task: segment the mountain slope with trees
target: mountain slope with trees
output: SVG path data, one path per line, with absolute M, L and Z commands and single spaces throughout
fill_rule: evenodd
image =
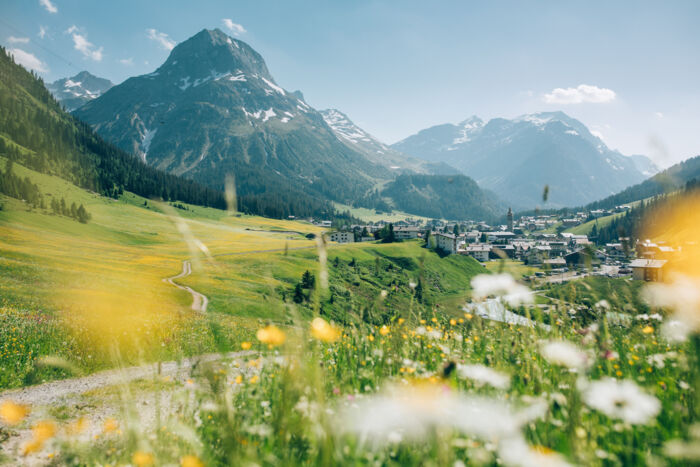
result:
M 37 76 L 15 63 L 12 57 L 2 48 L 0 54 L 0 154 L 39 172 L 57 175 L 80 187 L 109 196 L 115 197 L 127 190 L 143 196 L 182 201 L 194 204 L 222 208 L 226 206 L 222 192 L 204 186 L 198 183 L 165 173 L 147 165 L 99 137 L 88 126 L 66 113 Z
M 392 178 L 389 170 L 366 159 L 363 155 L 340 142 L 319 113 L 307 104 L 300 92 L 288 92 L 276 84 L 261 56 L 246 43 L 228 36 L 218 29 L 205 29 L 175 47 L 165 62 L 154 73 L 130 78 L 78 109 L 75 115 L 93 126 L 97 132 L 123 149 L 139 155 L 144 162 L 154 167 L 201 182 L 218 189 L 223 188 L 227 176 L 234 177 L 238 196 L 251 211 L 269 216 L 327 214 L 330 200 L 347 203 L 364 195 L 378 179 Z

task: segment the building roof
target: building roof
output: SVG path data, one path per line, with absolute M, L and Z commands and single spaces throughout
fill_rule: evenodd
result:
M 631 268 L 661 268 L 668 262 L 665 260 L 641 259 L 636 259 L 631 262 L 630 265 Z

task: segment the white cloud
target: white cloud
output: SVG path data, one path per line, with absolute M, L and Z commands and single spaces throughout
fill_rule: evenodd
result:
M 234 35 L 238 36 L 247 32 L 245 28 L 241 25 L 233 22 L 231 19 L 225 18 L 222 21 L 225 27 L 231 31 Z
M 41 5 L 50 13 L 57 13 L 58 11 L 57 7 L 49 0 L 39 0 L 40 5 Z
M 660 119 L 663 119 L 664 118 L 664 114 L 661 112 L 655 112 L 655 116 Z
M 20 43 L 25 44 L 29 42 L 29 38 L 23 37 L 21 37 L 9 36 L 7 40 L 8 40 L 9 43 Z
M 169 37 L 166 33 L 163 33 L 151 28 L 146 30 L 148 38 L 155 41 L 164 49 L 170 51 L 176 46 L 176 42 Z
M 131 58 L 121 59 L 120 58 L 119 63 L 125 66 L 133 66 L 134 62 L 133 63 L 133 58 L 129 57 Z
M 79 29 L 73 24 L 66 32 L 72 35 L 75 49 L 81 52 L 85 58 L 89 58 L 95 61 L 101 61 L 102 59 L 103 47 L 95 48 L 94 44 L 90 43 L 87 39 L 87 35 L 80 33 Z
M 40 60 L 34 55 L 21 49 L 13 48 L 8 50 L 9 54 L 13 56 L 16 62 L 26 68 L 40 72 L 47 72 L 48 70 L 47 66 Z
M 556 88 L 550 93 L 544 95 L 544 101 L 549 104 L 569 104 L 592 103 L 607 103 L 613 101 L 616 97 L 616 93 L 610 89 L 597 87 L 597 86 L 582 84 L 575 88 Z
M 40 25 L 39 27 L 39 31 L 38 36 L 42 39 L 46 36 L 47 32 L 47 28 L 44 28 L 46 27 Z

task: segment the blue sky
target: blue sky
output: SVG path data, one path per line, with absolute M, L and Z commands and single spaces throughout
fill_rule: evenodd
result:
M 129 76 L 151 72 L 166 59 L 169 47 L 205 28 L 217 27 L 247 42 L 262 54 L 278 84 L 289 90 L 302 90 L 308 102 L 318 109 L 336 107 L 382 141 L 392 143 L 430 125 L 460 121 L 474 114 L 486 119 L 499 116 L 510 117 L 537 111 L 561 110 L 583 121 L 612 147 L 628 154 L 645 153 L 664 166 L 700 153 L 700 1 L 631 2 L 505 1 L 293 1 L 289 0 L 225 1 L 130 0 L 114 1 L 45 0 L 3 0 L 0 10 L 0 42 L 36 68 L 47 82 L 85 70 L 119 83 Z

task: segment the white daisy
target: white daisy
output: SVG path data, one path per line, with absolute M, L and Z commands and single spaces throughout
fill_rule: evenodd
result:
M 543 357 L 549 362 L 553 364 L 563 366 L 572 369 L 582 369 L 587 367 L 590 363 L 588 355 L 582 351 L 576 346 L 566 341 L 545 341 L 540 344 L 540 351 Z
M 612 418 L 620 419 L 630 424 L 646 424 L 658 415 L 661 409 L 661 404 L 657 398 L 643 392 L 637 384 L 630 380 L 618 381 L 611 378 L 606 378 L 598 381 L 591 382 L 583 391 L 584 401 L 588 406 L 601 412 Z
M 517 306 L 524 303 L 533 303 L 533 294 L 527 287 L 517 282 L 510 274 L 505 273 L 503 274 L 481 274 L 476 276 L 471 280 L 472 292 L 474 298 L 481 299 L 491 295 L 502 296 L 504 300 L 512 306 Z
M 472 364 L 468 365 L 460 364 L 457 367 L 457 373 L 460 378 L 472 380 L 479 385 L 488 385 L 500 389 L 504 389 L 508 387 L 510 383 L 510 379 L 509 375 L 502 373 L 491 368 L 480 364 Z

